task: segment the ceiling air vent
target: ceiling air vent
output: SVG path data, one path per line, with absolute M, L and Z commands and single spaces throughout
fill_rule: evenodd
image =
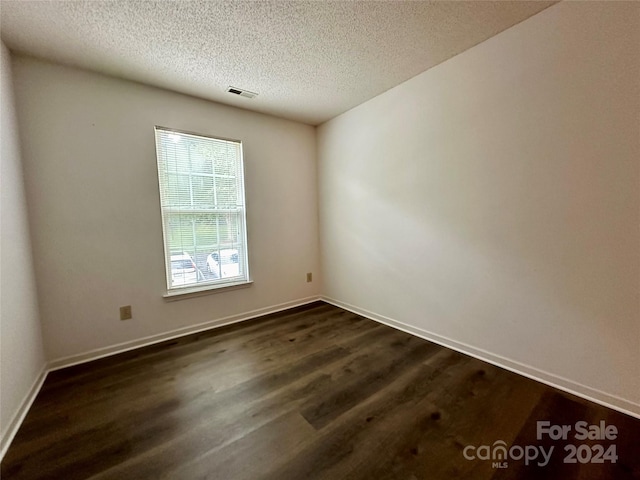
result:
M 252 92 L 235 87 L 231 86 L 229 86 L 226 91 L 233 94 L 244 97 L 249 98 L 253 98 L 258 94 L 253 92 Z

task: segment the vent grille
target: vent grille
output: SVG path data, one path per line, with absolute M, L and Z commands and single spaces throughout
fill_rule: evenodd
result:
M 250 92 L 250 91 L 235 87 L 231 86 L 229 86 L 226 91 L 232 94 L 240 96 L 247 98 L 253 98 L 259 94 L 252 92 Z

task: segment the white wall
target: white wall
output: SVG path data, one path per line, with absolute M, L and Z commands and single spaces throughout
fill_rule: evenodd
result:
M 45 346 L 48 358 L 54 360 L 210 321 L 308 298 L 319 294 L 319 282 L 306 283 L 306 272 L 314 272 L 319 281 L 319 265 L 315 128 L 306 125 L 220 105 L 179 94 L 22 57 L 14 57 L 14 70 L 20 131 L 24 141 L 24 163 Z M 166 289 L 153 125 L 242 140 L 244 147 L 250 268 L 254 283 L 251 287 L 172 302 L 161 298 Z M 131 304 L 133 320 L 119 321 L 119 306 Z
M 38 311 L 37 295 L 28 225 L 17 125 L 15 114 L 12 85 L 10 53 L 2 43 L 0 70 L 0 427 L 0 452 L 5 450 L 10 432 L 16 425 L 25 401 L 44 369 L 45 361 Z
M 406 324 L 407 328 L 640 414 L 640 5 L 636 3 L 597 2 L 562 2 L 319 127 L 320 224 L 324 295 L 358 310 Z

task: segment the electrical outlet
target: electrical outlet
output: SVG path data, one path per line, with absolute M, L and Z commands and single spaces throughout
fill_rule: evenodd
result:
M 120 320 L 127 320 L 132 318 L 132 309 L 131 305 L 127 305 L 127 306 L 120 307 Z
M 312 282 L 312 273 L 310 272 L 306 274 L 306 281 L 308 282 Z

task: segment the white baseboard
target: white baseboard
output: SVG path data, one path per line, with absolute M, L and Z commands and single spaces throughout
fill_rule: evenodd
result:
M 45 364 L 33 383 L 5 430 L 2 433 L 0 440 L 0 462 L 3 458 L 26 416 L 42 386 L 48 373 L 47 365 Z
M 89 351 L 81 354 L 69 356 L 48 362 L 43 368 L 0 438 L 0 461 L 2 460 L 41 388 L 48 373 L 52 371 L 83 363 L 176 338 L 232 324 L 311 303 L 320 300 L 320 296 L 312 296 L 226 317 L 192 326 L 186 327 L 139 339 Z
M 630 401 L 535 368 L 483 350 L 403 323 L 332 298 L 320 296 L 312 296 L 203 323 L 136 340 L 98 349 L 52 361 L 45 365 L 0 438 L 0 460 L 2 460 L 45 380 L 48 372 L 83 363 L 176 338 L 248 320 L 321 300 L 370 319 L 462 353 L 479 359 L 540 382 L 640 419 L 640 405 Z
M 244 321 L 311 303 L 320 300 L 320 296 L 312 296 L 276 305 L 229 316 L 199 324 L 181 328 L 134 340 L 96 349 L 82 353 L 57 359 L 49 362 L 48 369 L 52 371 L 91 361 L 169 340 Z
M 451 349 L 505 369 L 585 399 L 640 419 L 640 404 L 625 399 L 536 368 L 451 339 L 395 320 L 390 318 L 344 302 L 322 295 L 321 300 L 367 318 Z

